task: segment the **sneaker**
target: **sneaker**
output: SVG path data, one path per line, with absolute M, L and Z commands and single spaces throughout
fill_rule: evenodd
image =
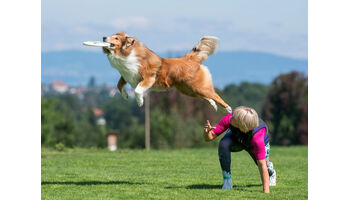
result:
M 269 178 L 269 185 L 272 186 L 276 186 L 276 171 L 274 171 L 274 172 Z
M 230 178 L 226 179 L 223 179 L 223 184 L 222 188 L 223 190 L 227 190 L 232 189 L 232 184 L 233 186 L 232 181 L 232 179 Z

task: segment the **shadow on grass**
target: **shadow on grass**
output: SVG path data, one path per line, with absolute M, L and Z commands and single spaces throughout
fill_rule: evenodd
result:
M 184 188 L 188 189 L 221 189 L 222 185 L 218 185 L 202 184 L 195 184 L 193 185 L 189 185 Z
M 168 186 L 164 188 L 167 189 L 183 188 L 187 189 L 221 189 L 222 187 L 221 183 L 220 185 L 201 184 L 195 184 L 193 185 L 189 185 L 184 187 L 178 186 Z M 249 184 L 245 185 L 234 185 L 233 189 L 244 190 L 243 188 L 245 188 L 261 186 L 261 184 Z
M 131 184 L 129 185 L 135 184 L 139 185 L 142 184 L 146 184 L 144 183 L 135 182 L 123 181 L 88 181 L 72 182 L 73 181 L 59 182 L 55 181 L 51 182 L 47 181 L 44 181 L 40 184 L 45 185 L 112 185 L 127 184 Z

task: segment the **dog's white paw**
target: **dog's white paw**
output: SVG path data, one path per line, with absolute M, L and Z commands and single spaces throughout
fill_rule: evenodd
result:
M 144 100 L 143 101 L 143 96 L 137 96 L 136 99 L 138 105 L 140 108 L 143 104 Z
M 225 108 L 228 113 L 232 113 L 232 108 L 229 106 Z
M 145 91 L 146 90 L 142 87 L 138 85 L 135 89 L 136 90 L 134 90 L 137 103 L 140 108 L 142 106 L 144 101 L 143 98 L 143 94 Z
M 123 88 L 121 93 L 122 95 L 122 97 L 126 100 L 128 100 L 128 94 L 127 93 Z
M 217 110 L 217 106 L 214 100 L 210 99 L 209 98 L 209 102 L 213 107 L 216 112 Z
M 135 89 L 135 93 L 136 101 L 139 107 L 141 107 L 143 104 L 143 94 L 141 93 L 142 94 L 138 93 Z

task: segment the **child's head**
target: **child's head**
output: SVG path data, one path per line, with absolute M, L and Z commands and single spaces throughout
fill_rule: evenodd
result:
M 251 130 L 252 130 L 258 126 L 259 124 L 259 120 L 258 115 L 254 109 L 247 107 L 243 106 L 239 106 L 234 109 L 230 122 L 232 126 L 239 128 L 242 132 L 246 133 Z

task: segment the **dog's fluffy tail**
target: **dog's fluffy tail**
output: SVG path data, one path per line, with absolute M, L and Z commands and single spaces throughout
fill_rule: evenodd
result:
M 188 53 L 185 56 L 198 62 L 201 63 L 207 59 L 209 55 L 214 54 L 218 45 L 218 38 L 214 36 L 205 36 L 203 37 L 202 37 L 196 46 Z

